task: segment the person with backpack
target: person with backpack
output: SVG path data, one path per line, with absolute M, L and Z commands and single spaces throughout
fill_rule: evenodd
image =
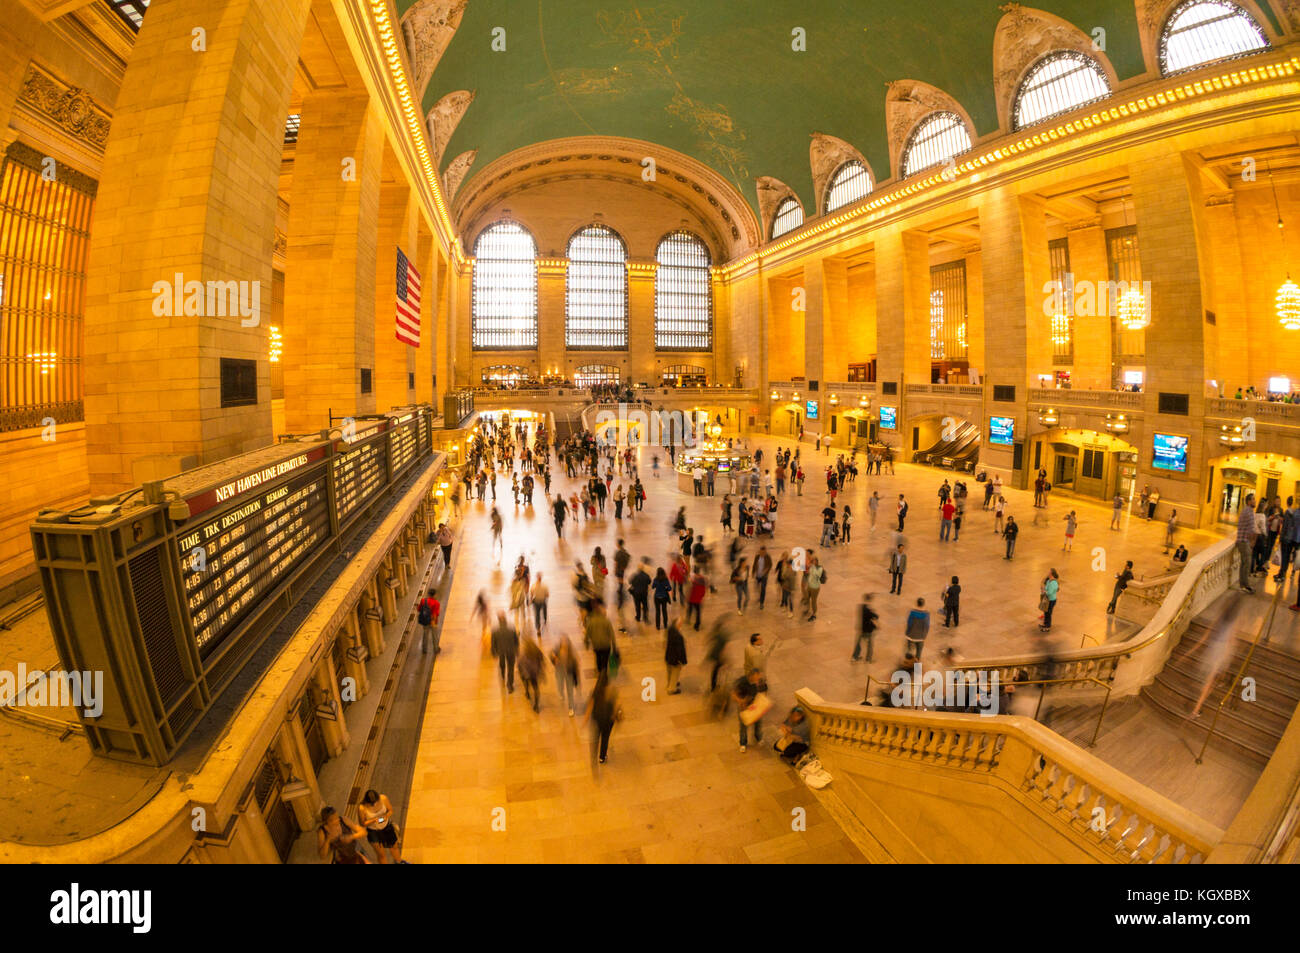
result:
M 440 652 L 439 644 L 439 635 L 436 629 L 441 606 L 436 597 L 436 591 L 430 587 L 426 597 L 420 601 L 417 611 L 417 622 L 422 628 L 422 652 L 427 652 L 431 643 L 435 655 Z
M 942 605 L 944 610 L 944 627 L 957 627 L 959 623 L 959 602 L 961 589 L 958 576 L 953 575 L 949 585 L 944 588 Z
M 910 611 L 905 624 L 905 660 L 911 660 L 914 654 L 916 661 L 920 661 L 925 640 L 928 634 L 930 623 L 930 613 L 924 608 L 925 604 L 924 598 L 918 598 L 914 609 Z
M 872 594 L 866 592 L 860 605 L 858 633 L 855 639 L 853 653 L 850 660 L 855 661 L 861 659 L 861 650 L 864 640 L 867 648 L 866 655 L 866 662 L 872 662 L 874 651 L 874 633 L 877 626 L 878 616 L 871 604 Z

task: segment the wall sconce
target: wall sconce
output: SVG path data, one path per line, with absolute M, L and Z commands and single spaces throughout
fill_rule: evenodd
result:
M 1219 439 L 1221 443 L 1230 446 L 1240 446 L 1245 442 L 1242 433 L 1242 428 L 1240 425 L 1230 428 L 1226 425 L 1222 425 Z
M 838 396 L 834 394 L 831 394 L 828 403 L 832 406 L 838 406 L 839 402 Z
M 797 402 L 798 402 L 799 398 L 799 393 L 795 391 L 792 395 L 792 401 Z
M 1112 433 L 1127 433 L 1129 426 L 1124 414 L 1112 415 L 1107 413 L 1105 424 L 1106 429 Z
M 1054 409 L 1050 408 L 1039 412 L 1038 422 L 1045 426 L 1054 426 L 1059 423 L 1059 417 L 1058 412 Z
M 780 395 L 778 391 L 773 390 L 770 396 L 771 400 L 775 402 L 780 400 Z
M 859 407 L 866 408 L 870 403 L 869 399 L 865 396 L 860 396 L 858 402 Z

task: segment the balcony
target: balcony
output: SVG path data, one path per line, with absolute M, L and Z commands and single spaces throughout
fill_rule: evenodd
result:
M 933 383 L 929 384 L 914 384 L 910 383 L 905 385 L 905 393 L 909 395 L 926 394 L 941 396 L 965 400 L 977 401 L 983 399 L 984 389 L 982 385 Z
M 1206 416 L 1218 418 L 1238 423 L 1247 418 L 1253 419 L 1259 423 L 1300 428 L 1300 404 L 1294 404 L 1256 400 L 1239 400 L 1228 398 L 1207 398 L 1206 403 Z
M 1029 392 L 1029 402 L 1054 406 L 1081 406 L 1104 410 L 1139 411 L 1143 409 L 1145 395 L 1141 392 L 1106 390 L 1087 390 L 1068 388 L 1030 388 Z

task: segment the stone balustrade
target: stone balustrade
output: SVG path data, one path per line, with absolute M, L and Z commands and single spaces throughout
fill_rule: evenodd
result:
M 1035 404 L 1053 406 L 1085 406 L 1108 410 L 1141 411 L 1144 405 L 1144 394 L 1140 392 L 1108 390 L 1088 390 L 1069 388 L 1030 388 L 1029 393 L 1029 401 Z
M 813 750 L 837 782 L 837 793 L 871 829 L 893 856 L 938 862 L 965 862 L 975 849 L 986 862 L 1037 860 L 1085 861 L 1133 864 L 1201 864 L 1224 836 L 1222 831 L 1029 719 L 1016 716 L 987 716 L 829 704 L 806 687 L 795 694 L 811 721 Z M 972 827 L 971 812 L 1000 821 Z M 902 820 L 920 810 L 926 824 L 907 824 Z
M 1300 404 L 1293 404 L 1255 400 L 1239 400 L 1227 398 L 1208 398 L 1206 402 L 1206 417 L 1216 417 L 1238 424 L 1244 419 L 1250 418 L 1260 422 L 1300 428 Z

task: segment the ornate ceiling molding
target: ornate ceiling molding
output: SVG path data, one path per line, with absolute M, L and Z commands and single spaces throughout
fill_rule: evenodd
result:
M 755 181 L 764 236 L 770 236 L 777 208 L 786 198 L 793 198 L 802 208 L 802 204 L 793 189 L 780 180 L 769 176 L 758 176 Z M 810 217 L 804 209 L 804 220 Z
M 1300 0 L 1273 0 L 1273 4 L 1279 13 L 1280 19 L 1284 22 L 1289 33 L 1293 35 L 1300 34 Z M 1256 19 L 1259 24 L 1267 31 L 1268 27 L 1268 21 L 1261 17 L 1258 10 L 1254 8 L 1254 4 L 1243 3 Z
M 860 161 L 867 170 L 872 188 L 876 185 L 877 179 L 870 165 L 860 152 L 846 141 L 830 135 L 814 132 L 811 137 L 810 150 L 810 164 L 814 187 L 814 192 L 818 215 L 826 206 L 826 190 L 835 171 L 846 162 L 852 160 Z
M 433 151 L 435 165 L 440 165 L 444 151 L 459 122 L 475 97 L 475 91 L 459 90 L 443 95 L 426 116 L 426 123 Z
M 886 120 L 893 178 L 902 179 L 902 151 L 913 128 L 925 117 L 937 111 L 950 111 L 962 118 L 972 142 L 977 138 L 974 125 L 966 111 L 957 100 L 942 90 L 922 81 L 904 79 L 889 83 L 886 99 Z
M 400 20 L 415 93 L 421 98 L 436 67 L 460 24 L 468 0 L 418 0 Z
M 1112 90 L 1118 89 L 1118 75 L 1104 53 L 1095 49 L 1091 36 L 1069 22 L 1050 13 L 1013 2 L 1000 7 L 1004 13 L 996 28 L 993 45 L 994 85 L 1000 127 L 1003 132 L 1011 132 L 1013 106 L 1016 94 L 1027 71 L 1044 55 L 1059 50 L 1067 50 L 1082 53 L 1098 63 L 1106 74 Z
M 452 201 L 460 185 L 476 158 L 477 150 L 471 150 L 462 153 L 455 157 L 449 165 L 443 175 L 443 193 L 445 201 Z
M 35 63 L 30 62 L 18 98 L 18 104 L 33 113 L 50 126 L 102 156 L 111 125 L 111 114 L 84 90 L 61 80 Z
M 705 220 L 713 220 L 719 237 L 717 248 L 719 262 L 736 258 L 756 248 L 760 242 L 759 223 L 746 199 L 727 181 L 703 163 L 679 152 L 646 141 L 621 137 L 581 136 L 546 141 L 513 151 L 476 171 L 460 190 L 453 203 L 452 216 L 464 234 L 466 224 L 501 193 L 512 186 L 511 177 L 529 173 L 536 175 L 535 168 L 555 165 L 562 170 L 568 162 L 617 170 L 621 180 L 656 191 L 670 181 L 674 195 L 688 199 L 695 214 Z

